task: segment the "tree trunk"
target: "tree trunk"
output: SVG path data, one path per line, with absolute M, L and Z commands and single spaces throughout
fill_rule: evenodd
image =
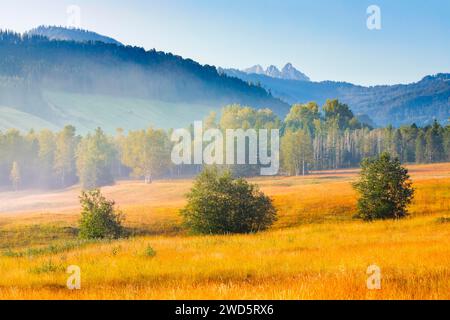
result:
M 151 173 L 146 173 L 145 178 L 145 184 L 152 184 L 153 180 L 152 182 L 152 177 Z

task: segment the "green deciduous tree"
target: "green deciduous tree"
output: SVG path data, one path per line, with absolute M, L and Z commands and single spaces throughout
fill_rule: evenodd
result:
M 234 179 L 229 172 L 220 174 L 216 168 L 207 168 L 198 176 L 192 189 L 188 196 L 188 204 L 181 212 L 183 218 L 186 226 L 194 232 L 206 234 L 249 233 L 265 230 L 271 226 L 276 219 L 276 211 L 270 199 L 266 196 L 254 185 L 250 184 L 243 179 Z
M 114 145 L 101 129 L 97 129 L 93 135 L 89 134 L 81 140 L 77 150 L 77 171 L 83 188 L 86 189 L 96 189 L 95 188 L 114 183 L 113 168 L 114 158 L 116 154 Z
M 325 114 L 325 120 L 337 119 L 338 124 L 340 129 L 343 130 L 350 127 L 350 123 L 354 116 L 353 112 L 349 109 L 348 105 L 340 103 L 337 99 L 332 100 L 327 100 L 324 106 L 323 105 L 323 110 Z M 354 126 L 358 125 L 358 122 L 353 121 Z
M 71 185 L 77 181 L 76 162 L 76 151 L 79 140 L 76 136 L 76 131 L 75 127 L 71 126 L 66 126 L 63 130 L 56 135 L 55 143 L 56 145 L 54 165 L 53 165 L 58 186 L 63 187 L 63 188 Z
M 314 131 L 314 121 L 320 119 L 319 107 L 315 102 L 311 102 L 306 104 L 297 104 L 293 105 L 289 113 L 286 117 L 285 122 L 285 128 L 295 131 L 299 129 L 308 129 L 310 133 Z
M 412 187 L 412 183 L 408 174 L 408 170 L 402 167 L 398 158 L 392 158 L 388 153 L 384 153 L 376 158 L 367 158 L 362 161 L 361 166 L 362 168 L 359 180 L 353 186 L 359 194 L 358 207 L 358 216 L 364 220 L 387 219 L 399 219 L 407 216 L 407 207 L 411 202 L 415 191 Z
M 269 109 L 262 109 L 258 110 L 250 107 L 246 107 L 238 105 L 231 105 L 224 108 L 219 123 L 219 128 L 226 138 L 226 129 L 244 129 L 242 130 L 254 129 L 257 131 L 261 129 L 279 129 L 281 125 L 280 119 Z M 259 156 L 258 154 L 258 164 L 249 164 L 250 152 L 250 139 L 245 138 L 245 146 L 246 152 L 245 154 L 246 164 L 229 165 L 228 168 L 232 171 L 235 176 L 251 176 L 259 174 L 260 171 Z M 234 147 L 235 158 L 237 154 L 237 139 L 235 139 Z M 227 147 L 228 141 L 224 142 Z
M 114 201 L 108 201 L 101 193 L 99 189 L 86 192 L 83 191 L 80 197 L 80 201 L 82 209 L 79 230 L 79 237 L 83 239 L 115 239 L 119 238 L 124 234 L 124 230 L 122 226 L 123 216 L 121 212 L 116 210 Z
M 135 177 L 144 177 L 146 183 L 151 183 L 154 176 L 161 175 L 169 169 L 170 163 L 171 143 L 166 133 L 162 130 L 151 129 L 138 131 L 130 132 L 123 146 L 122 153 L 122 163 L 131 168 Z
M 283 168 L 289 175 L 306 175 L 309 167 L 313 162 L 313 148 L 312 141 L 309 132 L 308 128 L 294 132 L 288 129 L 281 141 L 281 155 Z

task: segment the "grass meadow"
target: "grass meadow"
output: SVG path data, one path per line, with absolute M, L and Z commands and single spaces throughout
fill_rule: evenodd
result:
M 279 219 L 268 232 L 249 235 L 199 236 L 188 234 L 182 227 L 178 212 L 185 202 L 184 195 L 190 188 L 192 181 L 162 181 L 149 185 L 134 181 L 121 182 L 114 186 L 101 189 L 107 197 L 115 200 L 126 216 L 126 225 L 132 234 L 130 238 L 117 241 L 77 241 L 78 201 L 79 188 L 73 188 L 62 192 L 0 193 L 0 299 L 450 299 L 450 164 L 409 166 L 416 191 L 415 201 L 410 208 L 411 217 L 400 221 L 380 221 L 369 223 L 355 220 L 356 196 L 351 185 L 357 175 L 357 170 L 346 170 L 323 172 L 305 177 L 281 177 L 252 179 L 273 199 L 279 213 Z M 82 290 L 68 290 L 66 267 L 77 264 L 81 269 Z M 366 285 L 368 267 L 375 264 L 381 268 L 382 285 L 380 290 L 369 290 Z

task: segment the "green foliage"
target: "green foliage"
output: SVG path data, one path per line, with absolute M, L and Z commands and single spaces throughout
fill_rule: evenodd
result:
M 427 130 L 425 138 L 426 140 L 426 151 L 427 161 L 431 163 L 442 161 L 444 158 L 444 130 L 439 124 L 436 120 L 435 120 L 431 128 Z
M 348 105 L 340 103 L 337 99 L 332 100 L 327 100 L 324 106 L 323 105 L 323 110 L 325 114 L 325 120 L 327 121 L 332 120 L 336 120 L 340 129 L 344 129 L 349 128 L 353 125 L 353 129 L 360 127 L 359 121 L 355 118 L 353 113 L 348 106 Z
M 65 118 L 54 109 L 54 105 L 42 100 L 42 89 L 116 97 L 120 96 L 163 101 L 183 101 L 189 103 L 197 103 L 202 100 L 205 105 L 216 106 L 237 101 L 266 105 L 283 112 L 288 108 L 287 104 L 271 96 L 265 89 L 250 84 L 237 78 L 220 74 L 214 66 L 201 65 L 195 61 L 171 54 L 129 46 L 120 46 L 99 42 L 74 42 L 53 40 L 28 34 L 23 35 L 0 31 L 0 74 L 10 79 L 21 79 L 21 87 L 11 92 L 8 87 L 4 95 L 0 90 L 0 105 L 12 105 L 21 109 L 30 109 L 32 115 L 37 113 L 45 119 L 50 119 L 57 123 L 66 122 Z
M 40 188 L 65 188 L 80 182 L 85 190 L 113 184 L 116 179 L 143 178 L 148 182 L 158 178 L 196 175 L 201 169 L 201 165 L 173 165 L 170 160 L 171 144 L 169 137 L 171 132 L 152 128 L 125 133 L 121 129 L 116 136 L 112 136 L 99 129 L 82 137 L 76 135 L 75 127 L 67 126 L 60 131 L 41 130 L 24 133 L 15 129 L 0 132 L 0 187 L 17 189 Z M 311 170 L 322 170 L 358 167 L 363 158 L 377 156 L 385 152 L 398 157 L 401 163 L 430 163 L 450 161 L 450 125 L 444 127 L 437 123 L 420 128 L 414 124 L 410 126 L 379 128 L 360 127 L 350 116 L 346 106 L 338 102 L 329 101 L 323 108 L 327 112 L 327 116 L 320 113 L 317 103 L 294 105 L 283 123 L 272 111 L 267 109 L 259 110 L 238 105 L 232 105 L 224 108 L 220 116 L 213 113 L 206 119 L 204 129 L 218 128 L 226 138 L 226 129 L 280 129 L 281 137 L 280 161 L 283 173 L 291 175 L 306 174 Z M 256 164 L 222 165 L 232 171 L 234 176 L 252 176 L 260 174 L 261 165 L 258 158 Z M 75 103 L 88 109 L 96 110 L 105 103 L 89 99 Z M 123 105 L 121 111 L 114 116 L 119 124 L 121 115 L 130 105 L 140 105 L 137 100 Z M 181 117 L 187 116 L 178 109 L 171 109 L 174 105 L 166 104 L 154 108 L 168 108 Z M 53 103 L 58 106 L 63 101 L 71 100 L 69 95 L 62 95 Z M 108 103 L 116 111 L 122 102 L 111 99 Z M 249 162 L 250 139 L 246 139 L 246 162 Z M 143 103 L 138 113 L 149 108 Z M 109 123 L 107 118 L 96 121 Z M 101 113 L 111 115 L 105 108 Z M 340 124 L 342 119 L 348 119 Z
M 444 136 L 444 152 L 446 156 L 445 157 L 445 161 L 450 161 L 450 125 L 448 125 L 445 127 Z
M 77 152 L 77 165 L 78 173 L 83 189 L 94 189 L 102 186 L 109 185 L 114 183 L 114 178 L 112 170 L 112 166 L 116 155 L 116 151 L 112 142 L 104 133 L 99 127 L 94 135 L 88 134 L 79 144 Z
M 281 126 L 281 122 L 277 115 L 272 110 L 266 109 L 260 109 L 260 110 L 245 106 L 234 104 L 223 108 L 221 117 L 218 125 L 218 129 L 222 130 L 223 136 L 226 137 L 226 130 L 231 129 L 242 129 L 245 131 L 249 129 L 253 129 L 257 130 L 264 129 L 279 129 Z M 251 146 L 250 144 L 250 140 L 246 138 L 245 145 L 246 150 L 245 157 L 247 164 L 242 164 L 228 165 L 225 167 L 232 172 L 234 176 L 242 177 L 259 175 L 261 166 L 260 163 L 254 164 L 249 164 L 250 155 L 249 152 Z M 214 119 L 214 115 L 210 115 L 210 117 L 207 121 L 207 127 L 212 127 L 216 126 Z M 237 155 L 237 147 L 238 140 L 235 138 L 235 158 Z M 229 144 L 227 140 L 225 144 Z
M 100 243 L 100 241 L 92 240 L 70 240 L 62 243 L 58 243 L 45 246 L 46 247 L 28 248 L 25 250 L 18 251 L 14 251 L 10 248 L 8 248 L 4 251 L 2 253 L 3 256 L 13 258 L 20 258 L 25 257 L 32 258 L 45 255 L 53 255 L 61 253 L 65 253 L 76 249 L 81 248 L 89 244 Z
M 30 270 L 30 273 L 39 274 L 55 273 L 59 272 L 63 272 L 65 271 L 65 267 L 61 264 L 55 264 L 51 261 L 53 260 L 47 260 L 49 261 L 45 262 L 38 266 Z
M 205 234 L 248 233 L 266 230 L 275 222 L 277 217 L 275 208 L 269 198 L 259 191 L 258 187 L 249 183 L 243 179 L 234 179 L 228 171 L 222 174 L 218 172 L 217 168 L 207 168 L 196 179 L 194 186 L 188 195 L 188 204 L 181 212 L 183 218 L 186 226 L 194 232 Z
M 34 29 L 33 29 L 26 33 L 26 35 L 31 36 L 40 36 L 45 37 L 51 40 L 60 40 L 80 42 L 95 42 L 99 41 L 105 43 L 120 45 L 122 45 L 121 43 L 109 37 L 97 34 L 97 33 L 81 29 L 75 28 L 70 28 L 51 26 L 40 26 Z
M 440 224 L 445 224 L 450 223 L 450 217 L 440 217 L 436 219 L 436 222 Z
M 401 136 L 402 140 L 400 146 L 401 144 L 401 157 L 400 159 L 402 162 L 413 163 L 416 161 L 416 141 L 419 129 L 414 123 L 413 125 L 409 126 L 403 126 L 398 130 L 401 132 Z
M 425 163 L 426 161 L 426 157 L 425 153 L 426 147 L 425 134 L 422 130 L 420 131 L 419 131 L 416 139 L 415 148 L 415 159 L 416 163 Z
M 255 83 L 259 81 L 262 87 L 268 88 L 289 103 L 295 103 L 299 101 L 324 101 L 331 98 L 345 99 L 345 103 L 349 105 L 361 121 L 371 126 L 376 127 L 371 121 L 361 118 L 361 115 L 367 115 L 380 126 L 391 124 L 395 126 L 408 125 L 415 122 L 421 126 L 427 125 L 431 119 L 437 118 L 443 124 L 450 116 L 450 112 L 448 99 L 450 90 L 450 73 L 428 76 L 417 82 L 405 85 L 372 86 L 368 87 L 342 82 L 327 81 L 319 82 L 280 80 L 275 80 L 269 77 L 262 77 L 256 74 L 249 74 L 231 69 L 227 69 L 227 74 Z
M 383 153 L 379 158 L 368 158 L 363 160 L 361 173 L 359 181 L 354 184 L 354 187 L 360 196 L 358 202 L 358 217 L 368 221 L 379 219 L 399 219 L 408 216 L 407 207 L 411 202 L 414 195 L 414 190 L 412 187 L 412 183 L 408 174 L 408 170 L 402 167 L 398 158 L 393 158 L 387 153 Z
M 80 139 L 76 135 L 76 129 L 72 126 L 65 126 L 64 129 L 55 136 L 55 153 L 53 166 L 56 184 L 61 187 L 66 187 L 71 185 L 78 180 L 76 170 L 76 150 Z
M 293 132 L 289 129 L 282 138 L 281 143 L 282 167 L 289 175 L 305 175 L 308 171 L 308 169 L 313 162 L 313 147 L 311 138 L 308 129 Z
M 247 106 L 243 106 L 236 104 L 227 106 L 222 110 L 222 114 L 219 125 L 223 130 L 230 129 L 247 129 L 251 128 L 255 129 L 270 128 L 279 128 L 281 124 L 279 119 L 273 111 L 269 109 L 262 109 L 258 110 Z
M 152 258 L 156 256 L 156 251 L 149 245 L 148 245 L 145 251 L 145 256 Z
M 316 102 L 312 102 L 305 104 L 299 104 L 293 105 L 289 113 L 286 117 L 285 122 L 285 127 L 294 131 L 301 129 L 307 129 L 311 132 L 315 131 L 314 130 L 314 121 L 320 119 L 319 107 Z
M 87 192 L 83 191 L 80 198 L 80 201 L 82 208 L 79 230 L 79 237 L 82 239 L 117 239 L 124 235 L 124 229 L 122 226 L 123 214 L 115 209 L 115 202 L 107 200 L 101 193 L 99 189 L 89 191 Z
M 157 130 L 150 128 L 151 129 L 130 132 L 123 144 L 122 151 L 122 163 L 131 168 L 134 176 L 138 178 L 144 177 L 146 183 L 151 183 L 153 178 L 154 177 L 165 173 L 170 166 L 170 160 L 171 144 L 168 136 L 164 130 Z

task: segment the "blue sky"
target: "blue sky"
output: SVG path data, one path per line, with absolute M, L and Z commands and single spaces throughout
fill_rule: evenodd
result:
M 225 67 L 245 68 L 257 64 L 265 66 L 272 64 L 281 67 L 289 61 L 315 81 L 328 80 L 346 81 L 366 85 L 418 82 L 425 75 L 441 72 L 450 72 L 450 0 L 314 0 L 137 0 L 120 1 L 116 0 L 1 0 L 0 27 L 22 32 L 38 25 L 66 25 L 68 18 L 66 10 L 69 5 L 78 5 L 81 9 L 81 27 L 113 37 L 124 43 L 170 52 L 193 59 L 201 63 Z M 368 5 L 379 5 L 381 12 L 382 30 L 369 30 L 366 25 Z

